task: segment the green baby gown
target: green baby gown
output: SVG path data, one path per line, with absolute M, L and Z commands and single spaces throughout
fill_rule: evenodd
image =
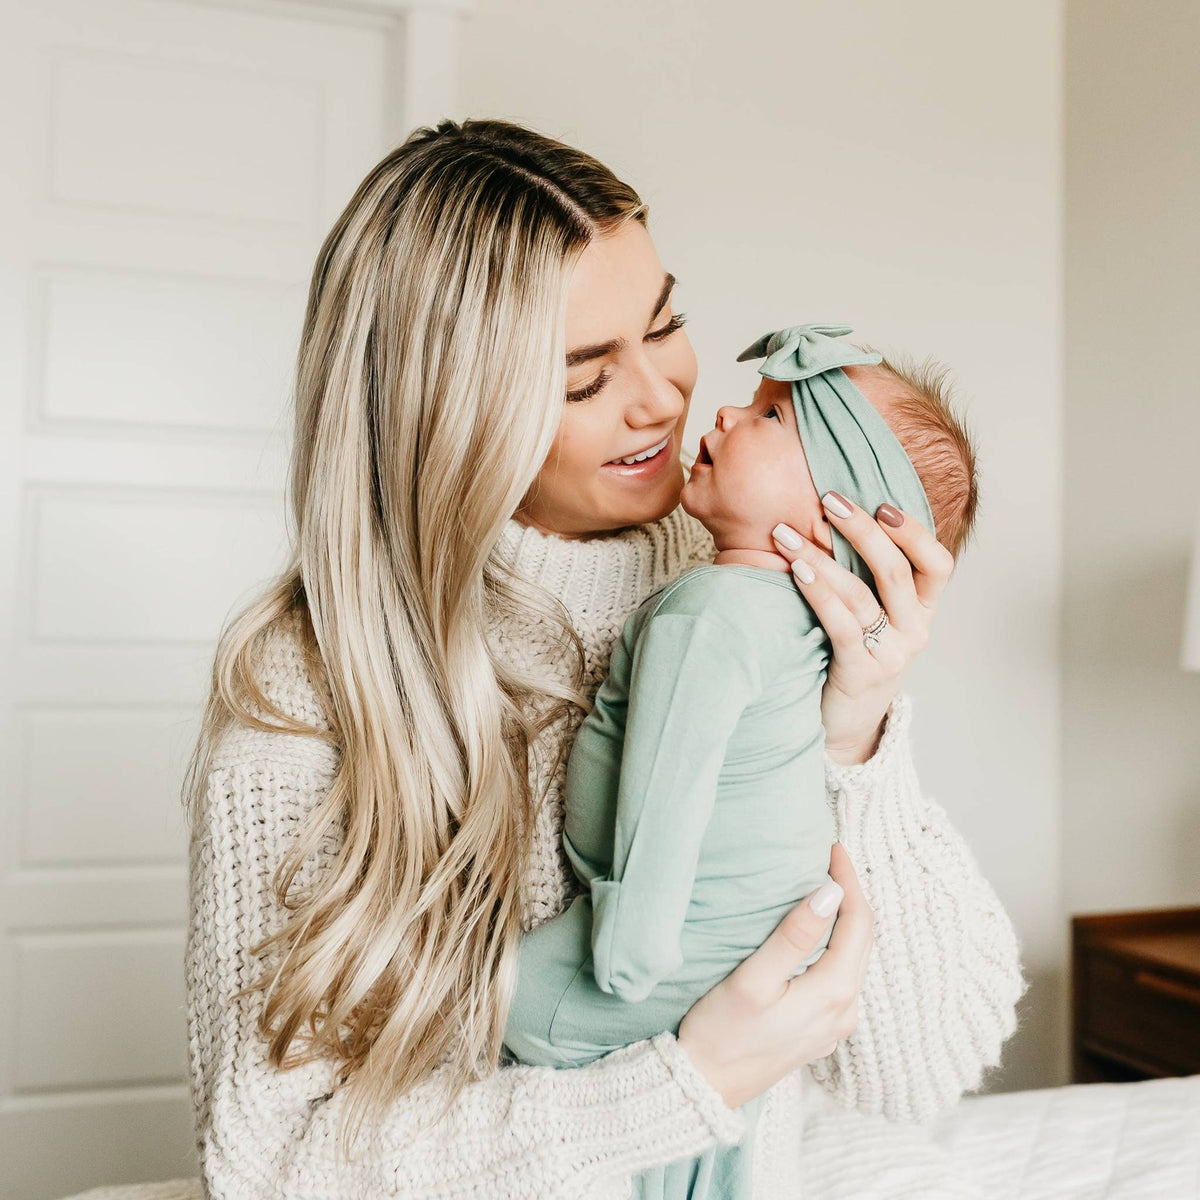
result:
M 785 569 L 710 564 L 694 568 L 650 594 L 626 622 L 613 650 L 609 670 L 571 749 L 565 787 L 564 849 L 583 890 L 562 913 L 522 938 L 519 977 L 506 1028 L 505 1047 L 520 1062 L 571 1068 L 678 1025 L 691 1005 L 761 945 L 790 909 L 825 881 L 835 829 L 825 794 L 821 694 L 829 658 L 829 638 Z M 832 339 L 849 330 L 802 325 L 770 336 L 749 349 L 770 355 L 761 372 L 792 380 L 800 436 L 820 494 L 835 486 L 873 511 L 884 499 L 933 526 L 920 481 L 890 429 L 836 364 L 879 359 Z M 753 1138 L 761 1098 L 743 1107 L 748 1123 L 743 1142 L 636 1176 L 638 1200 L 750 1200 Z M 838 559 L 861 575 L 865 568 L 849 544 L 843 538 Z M 828 944 L 829 930 L 801 969 L 816 961 Z M 843 459 L 852 451 L 857 458 L 851 487 Z

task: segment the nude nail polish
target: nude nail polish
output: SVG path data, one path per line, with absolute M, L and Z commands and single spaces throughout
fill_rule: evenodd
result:
M 845 498 L 835 491 L 829 491 L 822 497 L 822 501 L 826 508 L 836 516 L 843 518 L 852 516 L 852 510 Z
M 889 526 L 895 528 L 901 526 L 904 519 L 903 514 L 891 506 L 885 503 L 880 506 L 876 513 L 877 519 Z
M 800 549 L 803 543 L 796 531 L 784 523 L 779 523 L 772 531 L 773 535 L 779 543 L 792 550 Z
M 833 914 L 839 906 L 844 894 L 843 888 L 835 882 L 827 881 L 819 887 L 810 900 L 810 906 L 813 912 L 819 916 L 825 917 Z

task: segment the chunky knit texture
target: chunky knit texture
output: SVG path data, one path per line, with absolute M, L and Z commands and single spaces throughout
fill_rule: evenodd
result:
M 190 921 L 186 962 L 191 1077 L 203 1178 L 208 1195 L 220 1200 L 627 1196 L 629 1175 L 740 1137 L 742 1116 L 724 1105 L 671 1035 L 663 1033 L 577 1070 L 507 1066 L 466 1088 L 442 1119 L 435 1121 L 447 1082 L 439 1073 L 390 1108 L 371 1143 L 346 1162 L 335 1148 L 344 1094 L 328 1061 L 280 1072 L 268 1064 L 255 1028 L 263 993 L 233 997 L 258 974 L 251 948 L 284 919 L 270 887 L 302 821 L 325 795 L 337 766 L 337 752 L 313 739 L 238 729 L 222 738 L 207 781 L 207 794 L 191 838 Z M 755 1197 L 797 1199 L 803 1177 L 805 1193 L 832 1195 L 839 1160 L 835 1146 L 807 1156 L 806 1109 L 813 1128 L 826 1128 L 835 1113 L 856 1109 L 891 1121 L 926 1122 L 979 1084 L 1015 1027 L 1015 1004 L 1025 987 L 1013 925 L 941 806 L 921 796 L 909 750 L 911 702 L 905 693 L 893 701 L 877 753 L 865 764 L 841 767 L 826 758 L 827 793 L 840 838 L 853 860 L 876 919 L 876 941 L 861 998 L 858 1029 L 830 1056 L 782 1080 L 768 1093 L 755 1156 Z M 713 546 L 707 531 L 680 508 L 656 523 L 595 539 L 565 540 L 508 522 L 500 547 L 508 562 L 563 601 L 585 646 L 589 694 L 599 685 L 623 621 L 648 593 L 697 563 L 712 561 Z M 584 714 L 574 711 L 546 730 L 531 750 L 532 784 L 545 798 L 532 831 L 523 910 L 526 928 L 557 915 L 575 891 L 560 846 L 565 753 Z M 294 626 L 284 624 L 267 638 L 261 670 L 263 690 L 285 713 L 328 729 L 318 690 L 306 673 Z M 495 628 L 503 653 L 555 662 L 537 626 Z M 812 1125 L 814 1079 L 826 1090 L 823 1123 Z M 327 845 L 296 882 L 305 886 L 336 847 Z

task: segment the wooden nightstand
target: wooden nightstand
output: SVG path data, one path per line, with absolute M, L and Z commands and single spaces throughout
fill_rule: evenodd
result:
M 1072 917 L 1073 1077 L 1075 1082 L 1123 1081 L 1200 1073 L 1200 908 L 1182 908 Z

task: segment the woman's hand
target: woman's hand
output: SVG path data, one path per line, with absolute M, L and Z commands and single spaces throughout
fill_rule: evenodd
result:
M 939 598 L 953 570 L 955 558 L 919 521 L 908 519 L 891 505 L 880 505 L 876 519 L 834 491 L 821 498 L 829 518 L 869 566 L 880 593 L 878 602 L 868 585 L 823 550 L 785 525 L 775 527 L 774 536 L 778 552 L 792 563 L 793 577 L 830 638 L 832 651 L 822 696 L 822 714 L 827 751 L 836 762 L 862 763 L 875 752 L 886 711 L 899 688 L 903 671 L 928 642 L 929 631 Z M 879 615 L 881 601 L 889 622 L 872 649 L 864 645 L 864 631 Z
M 808 896 L 783 919 L 763 945 L 693 1005 L 683 1019 L 677 1036 L 680 1045 L 729 1107 L 736 1108 L 764 1092 L 785 1075 L 804 1064 L 832 1053 L 838 1041 L 852 1033 L 857 1024 L 859 995 L 873 944 L 873 916 L 846 851 L 835 841 L 831 853 L 829 873 L 844 894 L 838 910 L 838 888 L 827 883 Z M 825 952 L 803 974 L 790 978 L 816 949 L 836 910 L 838 917 Z M 826 887 L 834 893 L 827 913 L 815 911 L 812 903 Z

